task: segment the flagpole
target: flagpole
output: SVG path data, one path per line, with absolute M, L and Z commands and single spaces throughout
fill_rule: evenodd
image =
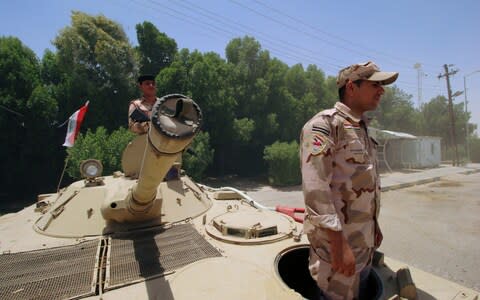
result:
M 65 164 L 62 172 L 61 175 L 57 188 L 57 195 L 59 192 L 60 186 L 63 179 L 64 174 L 68 163 L 69 158 L 68 154 L 65 161 Z

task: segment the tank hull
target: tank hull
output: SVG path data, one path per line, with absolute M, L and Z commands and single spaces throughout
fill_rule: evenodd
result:
M 91 247 L 89 262 L 92 266 L 84 273 L 91 274 L 91 282 L 87 286 L 88 293 L 55 297 L 44 296 L 43 299 L 61 299 L 75 297 L 90 299 L 124 299 L 135 298 L 168 299 L 310 299 L 314 296 L 315 285 L 309 276 L 307 268 L 308 241 L 302 233 L 302 225 L 288 216 L 258 206 L 238 194 L 230 193 L 226 198 L 220 191 L 196 184 L 186 176 L 182 176 L 179 182 L 164 183 L 162 194 L 170 192 L 177 196 L 183 193 L 189 197 L 179 201 L 172 197 L 163 202 L 162 210 L 166 213 L 164 222 L 137 224 L 136 228 L 119 227 L 112 233 L 72 237 L 55 237 L 36 228 L 35 222 L 50 212 L 37 210 L 35 204 L 17 213 L 0 217 L 0 230 L 2 237 L 0 261 L 5 261 L 19 254 L 28 256 L 41 255 L 43 251 L 69 250 L 76 257 L 81 257 L 74 252 Z M 475 299 L 479 295 L 472 290 L 389 258 L 385 256 L 384 263 L 374 267 L 382 288 L 376 287 L 371 299 L 393 299 L 400 294 L 396 278 L 398 269 L 408 267 L 416 287 L 417 299 Z M 2 287 L 2 298 L 9 299 L 42 298 L 42 292 L 51 289 L 47 279 L 42 282 L 29 281 L 24 283 L 13 281 L 16 285 Z M 182 214 L 167 215 L 190 202 L 203 203 L 195 215 L 186 211 Z M 40 263 L 40 269 L 46 277 L 63 276 L 61 269 L 50 263 L 47 268 Z M 81 197 L 69 200 L 69 205 L 85 205 L 84 212 L 92 206 Z M 134 179 L 105 177 L 105 182 L 120 180 L 133 185 Z M 0 276 L 1 282 L 11 281 L 11 272 L 5 271 Z M 39 267 L 25 268 L 24 273 L 38 272 Z M 117 269 L 122 267 L 133 272 L 127 276 Z M 71 259 L 64 263 L 71 269 L 75 269 Z M 271 231 L 272 225 L 278 224 L 278 231 Z M 40 287 L 44 283 L 45 287 L 31 291 L 31 287 Z M 54 193 L 50 199 L 59 199 Z M 203 199 L 197 199 L 201 191 Z M 37 275 L 32 278 L 43 278 Z

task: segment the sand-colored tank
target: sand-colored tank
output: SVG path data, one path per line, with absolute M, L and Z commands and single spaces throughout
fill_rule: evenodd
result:
M 84 178 L 52 194 L 40 195 L 38 202 L 18 212 L 0 217 L 0 299 L 209 299 L 314 299 L 317 295 L 315 284 L 308 274 L 308 241 L 302 231 L 303 225 L 293 216 L 263 206 L 235 188 L 213 188 L 193 182 L 181 168 L 181 155 L 201 128 L 202 114 L 198 105 L 190 98 L 177 94 L 164 96 L 154 105 L 148 133 L 136 137 L 126 148 L 121 159 L 123 170 L 108 176 L 101 176 L 101 161 L 87 160 L 80 167 Z M 369 278 L 369 292 L 364 299 L 448 299 L 478 299 L 477 292 L 376 253 L 373 271 Z

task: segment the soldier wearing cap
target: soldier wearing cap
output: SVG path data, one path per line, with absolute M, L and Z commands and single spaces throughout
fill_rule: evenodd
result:
M 156 93 L 157 91 L 155 83 L 155 77 L 152 75 L 142 75 L 138 77 L 138 86 L 142 93 L 142 97 L 134 100 L 130 102 L 128 113 L 129 129 L 133 132 L 139 134 L 145 134 L 148 130 L 148 122 L 142 121 L 135 117 L 139 113 L 143 114 L 148 119 L 150 119 L 153 106 L 157 100 Z
M 322 111 L 317 114 L 304 125 L 301 135 L 300 152 L 303 191 L 306 210 L 304 225 L 304 231 L 307 235 L 311 245 L 309 259 L 309 271 L 326 299 L 358 299 L 369 273 L 373 253 L 379 246 L 383 238 L 377 221 L 380 207 L 380 186 L 376 154 L 376 143 L 368 134 L 365 112 L 376 109 L 384 92 L 383 86 L 394 82 L 398 76 L 398 72 L 383 72 L 372 62 L 350 65 L 340 71 L 337 80 L 340 101 L 335 104 L 334 108 Z

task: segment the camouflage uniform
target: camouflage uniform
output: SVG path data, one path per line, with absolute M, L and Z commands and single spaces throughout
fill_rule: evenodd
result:
M 349 299 L 358 298 L 358 292 L 360 272 L 370 265 L 375 246 L 375 232 L 378 227 L 377 221 L 380 205 L 380 187 L 376 156 L 376 142 L 368 136 L 365 119 L 356 115 L 343 103 L 337 102 L 334 108 L 320 112 L 305 124 L 302 131 L 300 153 L 306 214 L 304 225 L 304 230 L 311 244 L 309 267 L 311 275 L 328 298 L 335 299 Z M 348 277 L 333 271 L 331 267 L 330 244 L 327 232 L 322 228 L 326 228 L 336 231 L 342 231 L 354 254 L 356 263 L 354 276 Z
M 128 113 L 129 116 L 133 111 L 137 108 L 147 116 L 150 118 L 151 116 L 151 111 L 153 107 L 153 105 L 147 102 L 142 98 L 141 99 L 137 99 L 130 102 Z M 140 127 L 136 127 L 135 124 L 138 123 L 133 120 L 129 117 L 128 120 L 130 130 L 135 133 L 140 134 L 146 133 L 148 130 L 148 125 L 145 121 L 145 123 L 140 123 L 143 125 Z

